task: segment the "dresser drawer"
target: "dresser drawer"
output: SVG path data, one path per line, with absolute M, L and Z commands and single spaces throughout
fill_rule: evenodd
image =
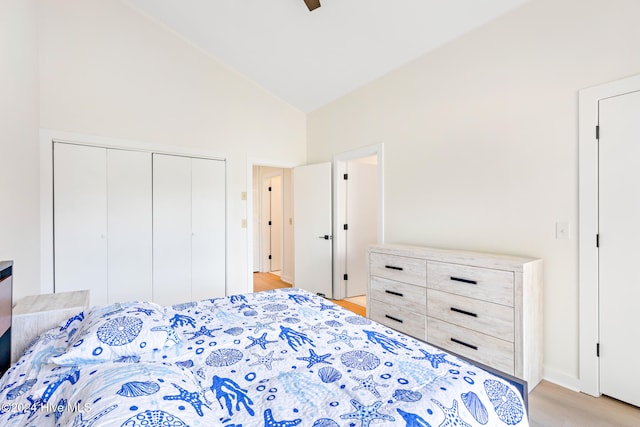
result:
M 370 279 L 370 298 L 378 301 L 387 305 L 395 307 L 399 310 L 404 311 L 409 311 L 424 315 L 426 315 L 426 288 L 373 276 Z
M 374 299 L 370 299 L 370 306 L 368 310 L 370 314 L 369 318 L 375 321 L 421 340 L 425 340 L 426 320 L 426 316 L 405 310 L 401 307 L 394 307 Z
M 370 257 L 370 275 L 376 276 L 424 287 L 426 286 L 427 260 L 371 252 Z
M 429 317 L 427 319 L 427 326 L 428 342 L 481 363 L 505 372 L 514 376 L 514 345 L 512 343 L 458 326 Z
M 429 316 L 491 336 L 510 342 L 514 342 L 514 308 L 431 289 L 427 293 L 427 311 Z
M 468 266 L 464 265 L 435 262 L 429 261 L 427 265 L 427 287 L 430 288 L 504 305 L 514 306 L 514 281 L 513 272 Z

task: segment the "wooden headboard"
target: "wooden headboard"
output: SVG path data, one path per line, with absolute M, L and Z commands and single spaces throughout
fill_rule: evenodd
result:
M 10 367 L 11 346 L 12 305 L 12 275 L 13 261 L 0 261 L 0 377 Z

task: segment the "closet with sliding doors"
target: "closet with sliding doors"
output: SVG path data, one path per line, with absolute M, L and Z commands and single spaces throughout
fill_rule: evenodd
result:
M 98 305 L 135 300 L 145 300 L 167 305 L 225 295 L 226 264 L 225 255 L 225 161 L 219 160 L 59 142 L 53 143 L 54 252 L 54 292 L 90 289 L 91 305 Z

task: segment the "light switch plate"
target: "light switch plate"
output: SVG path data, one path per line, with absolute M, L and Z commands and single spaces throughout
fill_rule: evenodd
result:
M 556 239 L 561 240 L 569 240 L 570 238 L 570 223 L 568 222 L 556 222 Z

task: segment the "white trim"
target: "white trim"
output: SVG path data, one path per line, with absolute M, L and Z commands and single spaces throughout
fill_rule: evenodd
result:
M 599 381 L 599 361 L 596 355 L 596 345 L 599 339 L 598 314 L 599 310 L 598 283 L 598 250 L 595 244 L 596 235 L 598 231 L 598 149 L 595 128 L 598 123 L 598 100 L 640 90 L 640 75 L 627 78 L 579 91 L 579 278 L 580 282 L 579 303 L 580 310 L 579 323 L 580 327 L 579 346 L 579 387 L 582 392 L 595 396 L 600 396 Z
M 577 377 L 568 375 L 563 371 L 558 370 L 545 365 L 543 379 L 573 391 L 578 392 L 580 391 L 580 382 Z M 529 389 L 529 393 L 533 392 Z
M 384 146 L 382 142 L 374 145 L 363 147 L 334 155 L 333 162 L 333 193 L 332 197 L 333 211 L 333 299 L 341 299 L 345 298 L 346 292 L 346 284 L 342 277 L 343 270 L 336 267 L 343 262 L 346 255 L 343 233 L 339 233 L 338 224 L 344 224 L 344 209 L 341 205 L 345 199 L 344 194 L 345 191 L 344 180 L 339 178 L 345 173 L 347 161 L 373 156 L 377 157 L 378 214 L 378 244 L 384 243 Z
M 247 292 L 253 292 L 253 246 L 254 244 L 253 237 L 253 166 L 264 166 L 287 169 L 291 169 L 301 164 L 280 161 L 276 160 L 256 158 L 248 157 L 246 169 L 247 173 L 246 190 L 246 216 L 245 220 L 247 225 L 247 268 Z M 295 247 L 294 249 L 294 257 L 295 255 Z
M 187 147 L 150 143 L 118 138 L 107 137 L 71 132 L 48 129 L 40 129 L 40 254 L 41 260 L 40 293 L 53 293 L 54 289 L 53 277 L 54 259 L 53 236 L 53 141 L 66 143 L 146 152 L 213 159 L 225 161 L 225 253 L 228 254 L 229 246 L 228 230 L 229 208 L 228 198 L 229 192 L 229 181 L 228 177 L 230 165 L 229 156 L 218 152 Z M 225 284 L 228 279 L 229 257 L 226 255 L 225 276 Z

